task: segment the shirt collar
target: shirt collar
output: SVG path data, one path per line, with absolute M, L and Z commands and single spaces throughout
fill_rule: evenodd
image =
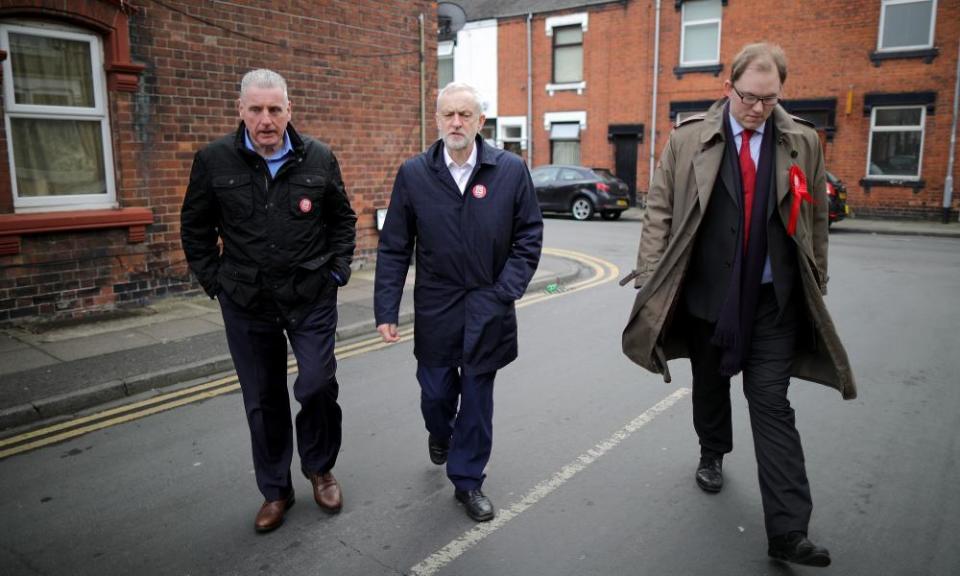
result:
M 282 147 L 274 154 L 268 157 L 264 157 L 265 160 L 270 161 L 275 161 L 283 158 L 293 150 L 289 136 L 285 131 Z M 249 135 L 248 131 L 244 128 L 244 140 L 246 148 L 252 151 L 257 152 Z
M 744 128 L 736 119 L 733 114 L 728 111 L 728 115 L 729 117 L 731 130 L 735 138 L 743 132 Z M 766 123 L 765 121 L 759 128 L 753 131 L 754 133 L 762 135 L 764 131 Z
M 449 168 L 461 168 L 471 167 L 476 163 L 477 155 L 477 146 L 475 141 L 474 146 L 468 159 L 463 165 L 459 165 L 453 160 L 448 151 L 446 145 L 443 146 L 443 150 L 445 165 Z

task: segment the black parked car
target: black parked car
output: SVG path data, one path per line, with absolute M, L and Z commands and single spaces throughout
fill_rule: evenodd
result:
M 827 170 L 826 174 L 827 186 L 827 192 L 829 207 L 829 224 L 842 220 L 849 214 L 849 209 L 846 203 L 847 193 L 845 186 L 841 180 Z
M 570 213 L 574 219 L 582 221 L 589 220 L 595 212 L 599 212 L 604 220 L 616 220 L 629 206 L 629 196 L 627 187 L 608 180 L 590 168 L 570 165 L 545 165 L 533 169 L 531 173 L 541 210 L 545 212 L 561 212 Z
M 601 168 L 593 167 L 592 170 L 606 182 L 612 186 L 615 186 L 627 194 L 629 206 L 637 206 L 637 199 L 629 191 L 629 187 L 626 182 L 618 177 L 610 170 L 606 168 Z

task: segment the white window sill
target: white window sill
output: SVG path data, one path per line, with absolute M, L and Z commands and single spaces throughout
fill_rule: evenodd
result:
M 586 87 L 586 81 L 581 81 L 579 82 L 552 84 L 547 84 L 545 88 L 548 94 L 552 97 L 556 92 L 563 91 L 576 91 L 578 95 L 582 95 Z

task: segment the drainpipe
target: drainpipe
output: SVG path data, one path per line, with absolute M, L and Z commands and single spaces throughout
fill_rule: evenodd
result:
M 958 53 L 957 68 L 955 76 L 955 87 L 953 103 L 953 114 L 948 159 L 947 172 L 944 185 L 943 212 L 943 223 L 949 222 L 949 214 L 951 206 L 954 180 L 953 176 L 957 134 L 958 120 L 958 102 L 960 102 L 960 42 L 958 42 Z
M 652 107 L 650 137 L 650 149 L 648 183 L 647 192 L 649 192 L 653 182 L 656 156 L 656 135 L 658 86 L 659 56 L 660 21 L 661 5 L 661 0 L 657 0 L 655 10 L 655 26 L 654 49 L 653 74 L 652 93 Z
M 425 51 L 425 25 L 424 14 L 420 12 L 419 19 L 420 49 L 419 55 L 420 61 L 420 140 L 421 144 L 420 151 L 426 150 L 426 74 Z
M 527 161 L 528 167 L 532 168 L 534 164 L 533 123 L 532 90 L 533 92 L 532 77 L 532 13 L 528 13 L 526 25 L 527 43 Z

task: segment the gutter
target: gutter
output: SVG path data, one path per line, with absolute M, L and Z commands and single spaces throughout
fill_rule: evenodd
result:
M 527 45 L 527 147 L 527 162 L 528 168 L 532 168 L 534 164 L 533 123 L 533 115 L 532 94 L 533 90 L 532 79 L 532 13 L 528 13 L 526 23 Z
M 958 123 L 958 106 L 960 106 L 960 41 L 958 41 L 958 52 L 957 67 L 955 75 L 955 86 L 953 102 L 953 110 L 950 141 L 949 147 L 947 172 L 944 184 L 943 211 L 943 222 L 948 224 L 952 200 L 954 181 L 953 175 Z
M 654 48 L 653 72 L 652 93 L 652 107 L 650 135 L 650 146 L 649 167 L 647 192 L 649 193 L 653 183 L 656 155 L 656 139 L 657 131 L 656 127 L 657 119 L 657 109 L 659 58 L 660 24 L 661 4 L 661 0 L 657 0 L 655 10 L 655 25 Z

